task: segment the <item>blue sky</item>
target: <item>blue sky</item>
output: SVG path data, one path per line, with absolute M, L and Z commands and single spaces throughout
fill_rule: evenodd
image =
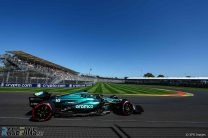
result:
M 63 0 L 0 0 L 0 53 L 2 54 L 8 50 L 21 50 L 83 73 L 88 73 L 90 68 L 92 68 L 92 74 L 97 74 L 101 76 L 115 76 L 119 77 L 130 76 L 140 76 L 144 73 L 151 72 L 156 75 L 161 74 L 168 76 L 183 76 L 187 75 L 196 76 L 208 76 L 208 15 L 208 0 L 111 0 L 77 0 L 73 1 Z

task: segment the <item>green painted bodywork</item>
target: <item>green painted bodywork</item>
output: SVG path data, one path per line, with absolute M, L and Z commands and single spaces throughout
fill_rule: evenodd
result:
M 93 95 L 88 93 L 89 92 L 76 92 L 72 93 L 63 95 L 56 95 L 56 96 L 51 98 L 50 101 L 53 102 L 57 109 L 58 108 L 64 108 L 66 107 L 71 109 L 69 110 L 77 110 L 88 111 L 95 110 L 101 103 L 105 103 L 105 105 L 115 104 L 120 102 L 121 100 L 119 99 L 107 97 L 98 98 L 97 95 Z M 106 105 L 105 110 L 109 110 L 109 107 L 107 106 Z

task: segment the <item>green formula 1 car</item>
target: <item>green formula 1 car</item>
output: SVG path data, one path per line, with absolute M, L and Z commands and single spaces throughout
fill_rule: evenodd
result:
M 32 118 L 30 118 L 34 121 L 45 121 L 50 120 L 52 116 L 59 117 L 77 116 L 96 115 L 104 115 L 113 112 L 117 114 L 123 115 L 125 116 L 133 114 L 140 114 L 145 111 L 143 109 L 140 105 L 135 105 L 130 102 L 126 99 L 120 99 L 116 96 L 114 95 L 107 97 L 102 95 L 92 94 L 87 93 L 89 92 L 82 91 L 84 92 L 76 92 L 68 94 L 62 95 L 53 95 L 53 97 L 50 93 L 46 92 L 40 92 L 34 93 L 34 97 L 29 97 L 30 106 L 33 108 L 32 111 Z

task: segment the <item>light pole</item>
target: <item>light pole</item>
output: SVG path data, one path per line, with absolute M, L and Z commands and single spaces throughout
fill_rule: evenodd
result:
M 90 68 L 89 71 L 89 77 L 92 70 L 92 68 Z

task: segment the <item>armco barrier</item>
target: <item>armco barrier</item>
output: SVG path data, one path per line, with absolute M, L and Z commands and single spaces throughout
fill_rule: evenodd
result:
M 39 87 L 48 88 L 59 88 L 74 87 L 83 87 L 92 86 L 92 84 L 43 84 L 37 83 L 39 84 L 24 83 L 1 83 L 1 87 L 37 87 L 41 88 Z

